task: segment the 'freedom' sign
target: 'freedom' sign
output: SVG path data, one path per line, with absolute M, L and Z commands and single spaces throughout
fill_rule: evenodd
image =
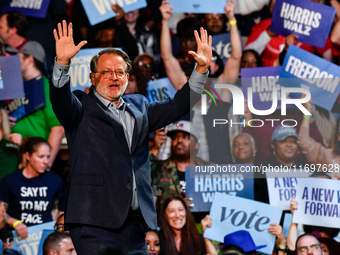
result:
M 339 76 L 340 72 L 340 67 L 334 64 L 297 47 L 293 45 L 290 45 L 286 55 L 282 66 L 278 83 L 282 86 L 287 87 L 301 87 L 309 90 L 313 99 L 313 103 L 321 107 L 330 111 L 332 108 L 340 92 L 340 86 L 339 84 L 340 80 Z M 293 78 L 291 79 L 282 79 L 284 78 Z
M 241 230 L 245 230 L 249 232 L 256 246 L 265 245 L 267 246 L 257 251 L 267 254 L 271 254 L 274 247 L 276 237 L 268 232 L 268 228 L 270 227 L 270 223 L 275 223 L 279 224 L 282 213 L 282 209 L 267 204 L 246 199 L 232 196 L 222 193 L 216 192 L 213 203 L 211 208 L 210 215 L 212 218 L 212 227 L 206 229 L 203 237 L 223 243 L 225 235 Z
M 338 180 L 334 180 L 315 178 L 304 178 L 299 180 L 299 184 L 297 187 L 297 191 L 296 198 L 298 202 L 298 209 L 294 213 L 293 218 L 293 222 L 298 223 L 327 227 L 338 228 L 340 227 L 340 212 L 339 208 L 340 200 L 340 189 Z
M 48 8 L 51 0 L 32 0 L 28 1 L 18 0 L 12 0 L 4 7 L 3 12 L 8 11 L 17 11 L 21 12 L 27 16 L 35 17 L 40 18 L 45 18 L 47 13 Z
M 111 9 L 111 5 L 116 3 L 120 6 L 121 6 L 125 13 L 129 12 L 134 10 L 143 8 L 147 6 L 146 1 L 147 0 L 81 0 L 81 2 L 84 8 L 86 14 L 91 25 L 94 25 L 114 17 L 116 16 L 115 12 Z
M 271 27 L 271 31 L 279 35 L 287 36 L 290 34 L 294 34 L 298 35 L 298 40 L 302 42 L 322 48 L 325 46 L 329 32 L 330 31 L 335 13 L 335 8 L 321 4 L 306 0 L 276 0 L 273 12 Z
M 250 199 L 254 199 L 254 182 L 253 178 L 254 176 L 253 172 L 241 172 L 240 169 L 241 166 L 250 165 L 252 164 L 232 164 L 231 167 L 235 166 L 236 172 L 234 173 L 230 172 L 226 173 L 215 173 L 211 174 L 202 172 L 198 173 L 195 170 L 196 167 L 201 169 L 209 166 L 197 166 L 187 167 L 185 172 L 186 190 L 186 197 L 192 198 L 195 205 L 191 211 L 194 212 L 203 212 L 210 211 L 211 205 L 214 199 L 215 192 L 224 192 L 229 195 L 242 197 Z M 218 165 L 221 167 L 224 165 Z

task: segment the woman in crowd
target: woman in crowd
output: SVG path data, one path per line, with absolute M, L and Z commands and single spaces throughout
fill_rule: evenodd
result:
M 145 240 L 147 244 L 149 253 L 151 255 L 158 255 L 160 252 L 160 242 L 159 238 L 158 231 L 152 230 L 151 229 L 147 231 L 146 234 Z
M 232 146 L 233 150 L 232 151 L 235 162 L 235 163 L 240 164 L 244 164 L 253 163 L 256 155 L 257 150 L 255 146 L 255 141 L 253 137 L 247 133 L 240 133 L 240 134 L 236 136 L 233 140 Z
M 316 142 L 313 138 L 311 138 L 309 134 L 310 132 L 310 120 L 311 116 L 304 115 L 301 125 L 299 133 L 300 140 L 298 142 L 299 145 L 303 154 L 305 154 L 307 159 L 310 163 L 317 164 L 325 164 L 331 170 L 332 174 L 332 178 L 339 178 L 337 174 L 339 172 L 340 164 L 340 134 L 339 125 L 340 119 L 337 120 L 334 139 L 334 148 L 327 148 L 320 143 Z M 312 102 L 308 102 L 304 104 L 306 109 L 310 112 L 312 111 Z
M 61 198 L 62 194 L 62 186 L 60 177 L 53 173 L 46 171 L 51 151 L 51 147 L 45 139 L 38 137 L 32 137 L 22 144 L 24 155 L 26 159 L 26 166 L 19 171 L 16 171 L 3 178 L 0 184 L 0 200 L 8 204 L 6 220 L 7 224 L 15 229 L 20 237 L 24 240 L 27 236 L 27 226 L 29 226 L 42 223 L 52 221 L 52 215 L 51 213 L 54 208 L 55 202 Z
M 181 196 L 177 195 L 172 195 L 165 199 L 161 207 L 159 215 L 159 223 L 161 230 L 160 238 L 161 246 L 161 254 L 167 254 L 171 255 L 182 254 L 199 254 L 203 255 L 205 252 L 204 242 L 197 230 L 194 219 L 187 205 Z

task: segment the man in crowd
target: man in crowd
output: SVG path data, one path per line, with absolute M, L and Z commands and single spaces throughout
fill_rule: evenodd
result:
M 45 239 L 43 246 L 43 255 L 74 255 L 78 254 L 76 252 L 70 236 L 68 233 L 62 232 L 55 232 L 51 234 Z
M 49 83 L 47 78 L 42 73 L 43 69 L 43 64 L 45 57 L 45 53 L 43 47 L 37 42 L 33 41 L 29 41 L 18 50 L 14 48 L 8 48 L 7 52 L 19 55 L 24 82 L 24 86 L 26 97 L 24 98 L 13 100 L 7 107 L 11 115 L 18 118 L 15 125 L 12 129 L 12 133 L 20 133 L 23 137 L 30 136 L 35 136 L 47 139 L 52 148 L 51 154 L 49 162 L 49 167 L 51 166 L 59 150 L 61 140 L 64 134 L 64 130 L 57 119 L 52 109 L 51 103 L 49 99 Z M 29 104 L 30 108 L 34 108 L 35 111 L 25 114 L 20 113 L 25 104 Z M 27 98 L 29 94 L 34 94 L 34 98 L 39 100 L 40 104 L 34 106 L 34 100 Z
M 306 255 L 304 254 L 311 255 L 324 255 L 324 253 L 322 249 L 321 250 L 321 245 L 317 238 L 314 236 L 310 234 L 305 234 L 298 237 L 296 243 L 295 251 L 297 255 Z
M 120 248 L 130 251 L 144 251 L 147 255 L 147 247 L 145 241 L 146 224 L 152 229 L 156 229 L 156 213 L 153 195 L 151 187 L 148 147 L 149 133 L 171 123 L 188 113 L 195 102 L 199 100 L 202 85 L 205 81 L 212 56 L 211 45 L 211 37 L 208 38 L 207 32 L 201 29 L 201 40 L 196 30 L 195 37 L 198 45 L 197 52 L 188 52 L 195 58 L 197 65 L 188 83 L 177 93 L 173 99 L 148 105 L 144 97 L 140 95 L 129 95 L 122 97 L 128 83 L 131 61 L 125 52 L 117 49 L 107 49 L 92 57 L 90 78 L 92 85 L 89 94 L 79 92 L 71 93 L 70 88 L 69 63 L 74 56 L 86 42 L 84 41 L 75 47 L 72 36 L 72 24 L 67 25 L 64 20 L 54 32 L 57 55 L 52 76 L 51 89 L 51 100 L 55 113 L 66 131 L 70 152 L 70 183 L 65 214 L 65 222 L 70 228 L 70 233 L 77 252 L 82 255 L 91 254 L 97 254 L 103 247 L 107 249 Z

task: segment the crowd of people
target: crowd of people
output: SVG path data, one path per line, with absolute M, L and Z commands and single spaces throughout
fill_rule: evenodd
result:
M 77 224 L 88 224 L 110 229 L 120 228 L 126 219 L 118 216 L 109 223 L 101 213 L 117 206 L 107 200 L 129 200 L 129 194 L 121 194 L 115 189 L 107 189 L 108 197 L 103 200 L 95 197 L 90 199 L 108 206 L 89 208 L 91 202 L 81 204 L 83 194 L 85 202 L 89 195 L 81 189 L 92 184 L 91 192 L 98 195 L 96 187 L 107 181 L 100 174 L 107 164 L 118 164 L 115 159 L 104 159 L 111 154 L 96 149 L 97 137 L 106 141 L 109 152 L 110 128 L 99 135 L 96 125 L 104 122 L 99 117 L 93 121 L 82 116 L 101 115 L 88 109 L 91 104 L 79 91 L 71 105 L 76 114 L 64 114 L 69 104 L 58 105 L 58 100 L 65 100 L 55 92 L 67 83 L 69 58 L 60 59 L 62 48 L 67 48 L 62 40 L 74 37 L 75 46 L 72 50 L 76 53 L 82 48 L 120 48 L 127 53 L 109 49 L 91 61 L 91 81 L 94 86 L 85 89 L 85 93 L 97 97 L 96 105 L 107 105 L 107 115 L 124 124 L 117 139 L 129 153 L 136 147 L 134 128 L 139 126 L 132 119 L 139 117 L 132 112 L 121 115 L 113 111 L 124 106 L 118 99 L 115 109 L 105 98 L 99 98 L 100 76 L 119 79 L 128 74 L 128 84 L 125 91 L 127 105 L 135 103 L 134 93 L 148 97 L 150 82 L 167 77 L 176 91 L 186 90 L 184 85 L 201 65 L 196 59 L 208 39 L 202 31 L 201 26 L 212 36 L 230 34 L 230 52 L 227 61 L 213 49 L 209 67 L 207 86 L 218 84 L 239 84 L 241 69 L 282 65 L 288 47 L 292 44 L 335 64 L 339 65 L 340 25 L 340 3 L 336 0 L 325 1 L 309 0 L 334 7 L 336 12 L 331 31 L 323 49 L 300 42 L 296 35 L 282 36 L 271 32 L 272 14 L 275 0 L 240 0 L 228 0 L 220 14 L 173 13 L 169 1 L 148 1 L 147 8 L 126 12 L 117 4 L 111 5 L 116 17 L 94 26 L 89 24 L 80 0 L 51 0 L 45 19 L 28 17 L 17 11 L 2 11 L 10 1 L 0 2 L 0 57 L 19 56 L 25 94 L 34 93 L 42 103 L 25 113 L 26 98 L 8 98 L 0 103 L 0 237 L 3 242 L 3 254 L 10 254 L 13 237 L 10 231 L 15 230 L 20 238 L 27 239 L 29 226 L 56 220 L 55 232 L 47 237 L 43 246 L 43 254 L 75 254 L 81 243 L 72 243 Z M 285 117 L 277 110 L 271 116 L 276 122 L 265 122 L 266 116 L 257 116 L 249 111 L 246 100 L 244 115 L 233 115 L 234 102 L 229 89 L 216 88 L 218 98 L 207 97 L 205 104 L 206 115 L 201 114 L 203 102 L 194 103 L 190 113 L 159 129 L 159 121 L 168 122 L 175 114 L 163 121 L 164 116 L 154 116 L 156 103 L 150 104 L 147 122 L 154 125 L 147 130 L 155 132 L 141 135 L 149 144 L 149 159 L 142 169 L 150 175 L 142 182 L 138 173 L 133 173 L 126 184 L 134 188 L 131 205 L 127 213 L 129 219 L 143 215 L 146 224 L 151 226 L 144 214 L 144 201 L 138 199 L 140 183 L 150 182 L 157 212 L 157 224 L 155 229 L 148 228 L 144 235 L 149 255 L 195 254 L 260 254 L 259 250 L 265 246 L 255 242 L 249 232 L 241 230 L 223 236 L 224 244 L 203 237 L 206 230 L 213 226 L 209 211 L 192 212 L 196 201 L 186 195 L 186 172 L 190 166 L 205 166 L 215 164 L 251 164 L 257 166 L 284 166 L 297 168 L 309 164 L 340 165 L 340 115 L 326 110 L 311 100 L 302 105 L 313 115 L 305 115 L 297 108 L 289 108 Z M 286 237 L 280 224 L 272 223 L 266 231 L 276 237 L 273 254 L 316 254 L 331 255 L 340 254 L 340 246 L 334 238 L 339 234 L 340 225 L 333 228 L 303 225 L 305 234 L 298 236 L 298 225 L 292 221 Z M 269 203 L 267 180 L 263 173 L 254 173 L 254 201 Z M 109 55 L 121 55 L 127 68 L 102 71 L 100 60 Z M 311 177 L 337 180 L 340 176 L 336 172 L 328 173 L 314 173 Z M 212 126 L 213 119 L 224 119 L 240 124 Z M 282 118 L 297 120 L 294 126 L 280 125 Z M 102 254 L 125 254 L 123 250 L 108 249 Z M 297 200 L 292 198 L 290 208 L 291 215 L 298 207 Z M 254 119 L 263 120 L 263 125 L 257 129 L 251 124 Z M 74 212 L 88 209 L 91 214 L 79 216 Z M 69 230 L 64 222 L 64 213 L 73 226 Z M 83 169 L 75 174 L 69 171 L 75 165 Z M 125 184 L 118 178 L 112 182 L 118 187 Z M 129 167 L 134 168 L 138 160 L 132 157 Z M 135 152 L 146 151 L 148 146 L 139 146 Z M 91 161 L 93 158 L 102 158 L 102 162 Z M 217 108 L 215 99 L 222 103 Z M 128 143 L 119 140 L 125 136 Z M 94 169 L 98 174 L 91 173 L 90 168 Z M 65 141 L 65 130 L 69 145 Z M 90 143 L 93 148 L 85 148 Z M 77 152 L 78 147 L 85 149 Z M 74 201 L 74 206 L 67 205 Z

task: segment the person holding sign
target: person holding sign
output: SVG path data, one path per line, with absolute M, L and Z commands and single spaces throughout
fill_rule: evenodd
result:
M 173 98 L 166 101 L 148 104 L 145 97 L 141 95 L 123 95 L 127 85 L 131 66 L 131 61 L 126 53 L 118 49 L 105 49 L 92 58 L 90 79 L 92 84 L 89 94 L 78 91 L 71 93 L 70 86 L 69 65 L 71 60 L 87 42 L 83 41 L 76 46 L 73 40 L 72 24 L 67 25 L 64 20 L 54 32 L 57 56 L 50 86 L 50 96 L 54 111 L 65 129 L 70 151 L 70 182 L 65 213 L 65 223 L 69 228 L 72 239 L 78 254 L 87 255 L 98 254 L 101 249 L 119 248 L 131 252 L 136 251 L 147 252 L 145 237 L 146 224 L 152 229 L 156 229 L 156 212 L 153 194 L 151 186 L 148 143 L 149 139 L 148 133 L 154 131 L 171 123 L 189 112 L 192 105 L 200 99 L 200 84 L 205 82 L 212 56 L 211 45 L 211 38 L 202 27 L 199 38 L 198 31 L 194 33 L 197 45 L 197 52 L 188 52 L 195 58 L 197 65 L 189 81 L 176 94 Z
M 311 169 L 314 170 L 320 170 L 325 171 L 329 170 L 332 174 L 332 178 L 336 179 L 340 178 L 339 174 L 340 170 L 340 119 L 338 119 L 335 131 L 334 142 L 334 149 L 331 148 L 327 148 L 320 143 L 316 142 L 314 139 L 309 136 L 310 122 L 311 116 L 304 115 L 299 133 L 300 139 L 298 143 L 301 149 L 302 153 L 306 155 L 307 160 L 312 163 L 311 167 L 318 167 L 321 169 Z M 309 111 L 313 110 L 312 109 L 312 103 L 311 101 L 304 104 L 305 108 Z

